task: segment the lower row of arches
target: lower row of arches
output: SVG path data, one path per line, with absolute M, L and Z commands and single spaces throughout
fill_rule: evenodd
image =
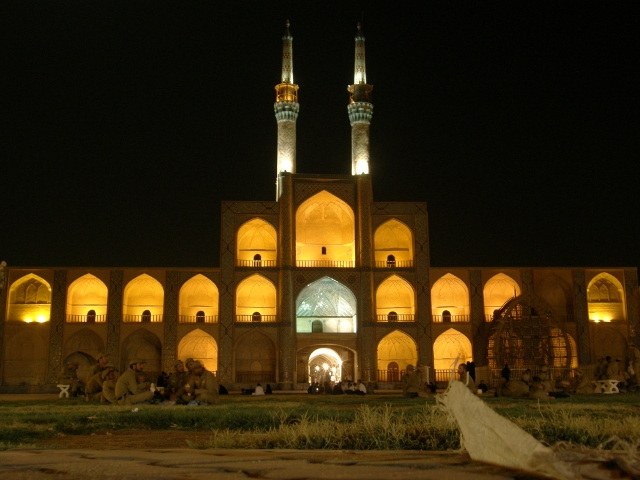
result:
M 48 361 L 48 337 L 32 336 L 32 332 L 21 332 L 7 344 L 4 366 L 4 384 L 11 385 L 47 383 L 45 378 Z M 235 383 L 276 382 L 277 347 L 272 339 L 258 330 L 251 330 L 236 343 L 234 350 Z M 300 351 L 297 382 L 305 382 L 323 374 L 336 378 L 353 376 L 355 372 L 355 352 L 343 347 L 328 345 L 311 348 L 301 361 Z M 418 361 L 417 345 L 411 336 L 399 330 L 394 330 L 381 339 L 377 346 L 377 381 L 398 381 L 409 364 L 415 365 Z M 139 329 L 125 338 L 121 345 L 119 359 L 113 359 L 123 371 L 131 358 L 141 358 L 147 361 L 146 371 L 150 377 L 162 372 L 162 346 L 158 337 L 146 329 Z M 462 333 L 452 328 L 437 337 L 433 344 L 434 360 L 433 367 L 436 372 L 449 370 L 456 359 L 462 362 L 473 361 L 472 342 Z M 78 372 L 79 378 L 85 378 L 89 368 L 106 346 L 96 333 L 84 328 L 68 339 L 63 349 L 63 362 L 76 361 L 80 364 Z M 181 339 L 178 345 L 177 357 L 182 360 L 193 358 L 202 362 L 208 370 L 214 371 L 218 370 L 218 344 L 212 336 L 200 329 L 195 329 Z M 620 333 L 612 329 L 605 329 L 594 343 L 594 354 L 598 357 L 608 355 L 626 357 L 627 342 Z M 572 366 L 577 366 L 575 341 L 570 337 L 569 353 L 573 358 Z

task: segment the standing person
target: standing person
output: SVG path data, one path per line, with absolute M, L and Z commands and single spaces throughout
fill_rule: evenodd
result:
M 218 404 L 219 389 L 217 381 L 213 373 L 205 369 L 203 365 L 198 361 L 194 361 L 192 365 L 192 374 L 189 379 L 189 383 L 185 386 L 186 394 L 181 398 L 188 402 L 194 400 L 200 403 L 213 404 Z
M 502 368 L 501 377 L 505 379 L 505 383 L 510 381 L 511 370 L 510 369 L 508 365 L 509 364 L 505 364 L 503 370 Z
M 144 366 L 147 362 L 141 359 L 134 359 L 129 362 L 129 367 L 118 379 L 116 383 L 115 393 L 117 401 L 119 405 L 131 405 L 140 403 L 151 400 L 155 396 L 153 392 L 149 391 L 138 393 L 138 386 L 136 376 L 144 370 Z
M 91 378 L 98 373 L 100 373 L 105 370 L 106 367 L 109 363 L 109 357 L 107 353 L 103 352 L 99 354 L 97 359 L 97 363 L 91 366 L 88 373 L 86 382 L 88 383 Z
M 467 365 L 463 363 L 458 366 L 458 373 L 460 377 L 460 381 L 465 384 L 470 391 L 474 394 L 477 394 L 477 389 L 474 381 L 470 374 L 467 370 Z

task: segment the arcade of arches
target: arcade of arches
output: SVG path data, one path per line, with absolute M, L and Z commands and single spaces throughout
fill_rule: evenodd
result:
M 355 267 L 355 219 L 353 211 L 349 205 L 337 197 L 324 190 L 303 202 L 298 208 L 296 214 L 296 261 L 298 266 L 324 266 Z
M 237 257 L 238 265 L 243 266 L 263 266 L 259 262 L 266 262 L 264 266 L 274 266 L 277 259 L 277 236 L 275 228 L 267 222 L 259 218 L 255 218 L 245 223 L 238 229 L 237 238 Z

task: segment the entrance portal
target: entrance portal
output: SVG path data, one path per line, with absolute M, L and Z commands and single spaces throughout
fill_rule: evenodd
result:
M 309 383 L 319 382 L 322 386 L 325 382 L 339 382 L 342 378 L 342 364 L 343 362 L 338 353 L 331 349 L 327 348 L 319 348 L 312 352 L 309 358 L 308 367 Z

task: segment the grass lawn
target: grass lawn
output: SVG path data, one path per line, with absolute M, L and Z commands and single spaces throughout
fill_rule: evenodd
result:
M 458 430 L 436 406 L 434 399 L 406 399 L 389 395 L 347 396 L 301 395 L 274 395 L 262 397 L 240 396 L 223 396 L 218 406 L 201 407 L 140 405 L 135 413 L 131 407 L 90 404 L 78 399 L 42 401 L 0 402 L 0 447 L 9 448 L 24 446 L 65 446 L 58 440 L 75 441 L 75 447 L 111 434 L 114 438 L 127 432 L 137 434 L 144 438 L 154 438 L 199 448 L 299 448 L 444 450 L 459 447 Z M 595 447 L 616 436 L 630 444 L 640 445 L 640 395 L 623 394 L 619 395 L 580 395 L 547 403 L 525 400 L 485 397 L 485 401 L 499 413 L 512 420 L 540 440 L 551 445 L 562 442 Z M 197 442 L 188 439 L 198 436 Z

